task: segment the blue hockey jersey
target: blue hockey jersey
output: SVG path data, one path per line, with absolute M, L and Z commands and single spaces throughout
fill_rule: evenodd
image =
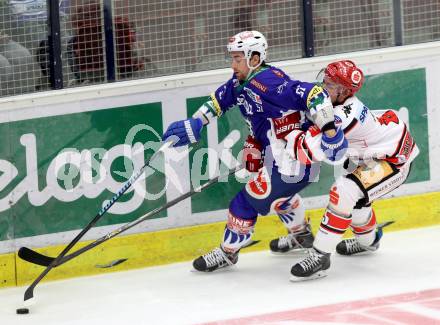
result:
M 234 76 L 216 90 L 211 96 L 213 115 L 218 117 L 234 107 L 238 106 L 241 112 L 248 124 L 251 134 L 265 147 L 269 145 L 268 132 L 271 128 L 270 119 L 280 117 L 289 110 L 302 111 L 307 112 L 326 101 L 330 101 L 327 92 L 321 87 L 315 84 L 291 79 L 281 70 L 272 66 L 263 66 L 244 82 L 240 83 Z

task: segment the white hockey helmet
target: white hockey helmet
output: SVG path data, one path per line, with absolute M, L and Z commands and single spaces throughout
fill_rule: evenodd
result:
M 257 66 L 261 65 L 267 56 L 267 52 L 268 44 L 266 39 L 263 34 L 257 31 L 244 31 L 237 34 L 230 38 L 227 47 L 228 52 L 232 52 L 237 51 L 243 52 L 248 64 L 249 68 L 253 68 L 249 66 L 249 61 L 252 56 L 252 53 L 255 52 L 259 53 L 260 58 L 260 62 Z

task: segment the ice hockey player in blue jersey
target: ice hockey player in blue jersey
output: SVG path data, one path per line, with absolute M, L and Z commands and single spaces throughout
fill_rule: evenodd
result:
M 257 173 L 231 201 L 229 207 L 228 219 L 220 246 L 194 260 L 193 265 L 196 270 L 208 272 L 237 263 L 239 250 L 251 242 L 251 237 L 258 215 L 266 215 L 273 208 L 288 231 L 288 235 L 274 240 L 270 243 L 270 249 L 274 252 L 281 252 L 312 247 L 313 237 L 308 224 L 304 217 L 304 208 L 298 193 L 316 178 L 320 166 L 312 164 L 312 159 L 307 158 L 307 148 L 303 148 L 304 158 L 296 160 L 284 154 L 285 136 L 293 130 L 303 127 L 304 114 L 323 132 L 321 145 L 329 160 L 336 160 L 346 148 L 346 142 L 342 130 L 335 128 L 332 102 L 325 90 L 318 85 L 291 79 L 282 70 L 266 64 L 267 42 L 264 36 L 256 31 L 244 31 L 230 38 L 227 47 L 231 60 L 233 75 L 229 80 L 210 95 L 210 99 L 189 119 L 171 123 L 163 136 L 164 140 L 172 136 L 177 136 L 179 140 L 173 146 L 181 146 L 197 142 L 200 138 L 202 128 L 212 120 L 220 117 L 229 110 L 238 107 L 249 127 L 249 136 L 245 142 L 243 160 L 248 171 Z M 298 141 L 297 146 L 303 146 L 302 142 Z

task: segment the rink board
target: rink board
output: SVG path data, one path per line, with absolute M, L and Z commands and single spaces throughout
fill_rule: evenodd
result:
M 188 261 L 188 269 L 191 269 L 191 260 L 218 245 L 223 232 L 224 222 L 205 225 L 187 227 L 156 232 L 130 235 L 115 238 L 69 262 L 63 266 L 52 270 L 44 280 L 51 280 L 132 269 L 183 261 Z M 388 199 L 377 201 L 374 206 L 379 222 L 394 220 L 395 223 L 387 227 L 386 232 L 436 225 L 440 224 L 440 211 L 438 203 L 440 199 L 440 193 L 429 193 L 425 194 Z M 0 280 L 1 286 L 22 285 L 30 283 L 42 272 L 43 268 L 23 261 L 12 254 L 0 255 Z M 254 240 L 261 240 L 258 244 L 244 250 L 243 253 L 252 251 L 267 250 L 271 239 L 284 234 L 284 229 L 277 217 L 273 216 L 259 217 L 254 236 Z M 324 209 L 307 210 L 307 214 L 311 219 L 314 233 L 316 232 Z M 56 246 L 37 249 L 42 253 L 55 257 L 65 246 Z M 99 264 L 103 265 L 121 258 L 127 258 L 127 261 L 114 267 L 104 269 L 95 266 Z M 78 244 L 79 248 L 88 242 Z

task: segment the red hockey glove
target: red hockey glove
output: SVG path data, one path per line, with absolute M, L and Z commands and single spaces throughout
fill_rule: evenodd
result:
M 258 172 L 263 165 L 262 148 L 261 144 L 253 137 L 249 135 L 244 143 L 243 154 L 243 163 L 246 169 L 250 172 Z

